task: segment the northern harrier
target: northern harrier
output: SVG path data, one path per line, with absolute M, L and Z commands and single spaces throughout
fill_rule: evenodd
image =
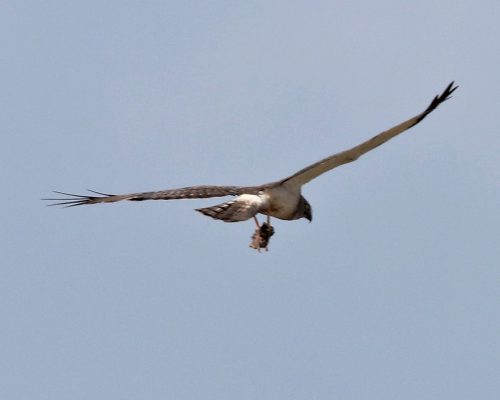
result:
M 63 198 L 43 199 L 57 202 L 50 205 L 60 205 L 68 207 L 91 204 L 104 203 L 112 203 L 124 200 L 134 201 L 155 200 L 191 199 L 231 196 L 236 196 L 233 200 L 210 207 L 197 209 L 202 214 L 228 222 L 238 222 L 254 218 L 259 228 L 256 216 L 259 213 L 267 215 L 267 225 L 270 226 L 269 221 L 270 217 L 286 220 L 293 220 L 305 218 L 312 222 L 312 210 L 310 204 L 301 194 L 302 186 L 320 175 L 343 164 L 351 162 L 420 122 L 443 102 L 447 100 L 457 88 L 452 81 L 441 94 L 435 97 L 425 111 L 395 126 L 352 148 L 327 157 L 281 180 L 256 186 L 243 187 L 239 186 L 215 186 L 211 185 L 195 186 L 167 190 L 115 195 L 91 191 L 94 195 L 79 195 L 61 192 L 54 192 L 67 197 Z M 266 246 L 268 237 L 264 242 Z

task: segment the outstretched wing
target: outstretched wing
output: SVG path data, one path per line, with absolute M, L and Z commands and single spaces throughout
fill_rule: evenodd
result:
M 322 174 L 343 164 L 351 162 L 357 159 L 362 155 L 386 142 L 399 134 L 416 125 L 424 119 L 429 114 L 436 109 L 438 105 L 450 98 L 451 94 L 459 87 L 454 85 L 452 81 L 446 88 L 441 95 L 437 95 L 432 101 L 425 111 L 412 118 L 388 130 L 383 132 L 353 148 L 333 155 L 323 159 L 299 171 L 293 175 L 280 182 L 295 187 L 299 187 Z
M 232 186 L 217 186 L 207 185 L 205 186 L 195 186 L 169 190 L 145 192 L 117 195 L 107 194 L 89 190 L 95 195 L 80 195 L 55 191 L 53 192 L 66 197 L 52 198 L 47 198 L 42 200 L 55 201 L 49 206 L 62 206 L 71 207 L 81 205 L 103 203 L 111 203 L 126 200 L 133 201 L 156 200 L 194 199 L 229 196 L 234 196 L 242 194 L 256 194 L 267 186 L 246 187 Z

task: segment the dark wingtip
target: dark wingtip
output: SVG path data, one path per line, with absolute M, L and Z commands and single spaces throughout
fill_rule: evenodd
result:
M 67 197 L 47 198 L 43 198 L 40 200 L 47 201 L 53 201 L 56 203 L 47 204 L 47 206 L 61 206 L 64 208 L 74 207 L 80 205 L 93 204 L 95 199 L 100 198 L 96 196 L 81 195 L 70 193 L 58 191 L 53 191 L 53 193 Z M 104 197 L 113 196 L 108 194 L 107 194 L 88 189 L 86 189 L 90 192 L 98 195 Z
M 440 95 L 436 95 L 425 111 L 422 113 L 415 123 L 416 124 L 423 120 L 426 116 L 436 109 L 440 104 L 452 97 L 451 94 L 460 86 L 454 86 L 456 81 L 452 81 L 445 89 Z
M 456 81 L 452 81 L 446 88 L 445 90 L 441 96 L 442 97 L 441 102 L 447 100 L 452 97 L 451 95 L 455 90 L 459 88 L 459 86 L 454 86 L 455 82 Z
M 86 190 L 92 193 L 107 197 L 115 196 L 113 194 L 109 194 L 96 191 L 89 189 Z
M 437 95 L 433 100 L 426 111 L 430 112 L 436 108 L 439 104 L 451 98 L 451 94 L 459 87 L 457 86 L 453 87 L 456 81 L 452 81 L 445 89 L 441 94 L 442 95 Z

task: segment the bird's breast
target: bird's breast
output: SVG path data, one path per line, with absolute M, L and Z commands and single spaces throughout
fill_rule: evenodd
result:
M 268 198 L 268 208 L 261 213 L 280 219 L 289 220 L 294 216 L 300 199 L 300 192 L 296 192 L 282 186 L 281 186 L 265 190 L 265 194 Z

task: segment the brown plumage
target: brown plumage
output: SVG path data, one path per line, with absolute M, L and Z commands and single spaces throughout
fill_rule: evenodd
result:
M 92 195 L 79 195 L 61 192 L 54 192 L 67 197 L 43 199 L 56 202 L 49 205 L 60 205 L 68 207 L 83 205 L 103 203 L 111 203 L 124 200 L 133 201 L 187 199 L 193 199 L 230 196 L 237 196 L 234 200 L 211 207 L 201 208 L 197 210 L 205 215 L 228 222 L 235 222 L 250 219 L 259 213 L 285 220 L 292 220 L 302 218 L 312 220 L 312 213 L 311 206 L 301 194 L 301 189 L 303 185 L 322 174 L 341 165 L 351 162 L 419 123 L 442 103 L 448 99 L 457 88 L 452 81 L 439 96 L 438 94 L 423 112 L 395 126 L 350 149 L 329 156 L 304 168 L 290 176 L 281 180 L 261 185 L 248 187 L 234 186 L 216 186 L 212 185 L 194 186 L 167 190 L 115 195 L 91 191 Z

